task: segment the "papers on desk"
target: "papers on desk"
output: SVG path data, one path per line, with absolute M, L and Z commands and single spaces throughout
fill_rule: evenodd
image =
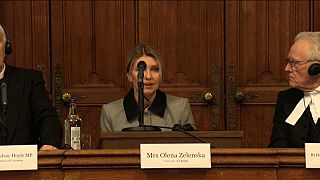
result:
M 305 154 L 306 168 L 320 168 L 320 143 L 305 143 Z
M 140 144 L 140 151 L 141 167 L 142 169 L 147 168 L 211 168 L 211 160 L 210 143 L 191 143 L 189 144 Z
M 13 170 L 37 170 L 38 168 L 38 160 L 37 149 L 37 145 L 8 145 L 6 146 L 0 146 L 0 171 Z

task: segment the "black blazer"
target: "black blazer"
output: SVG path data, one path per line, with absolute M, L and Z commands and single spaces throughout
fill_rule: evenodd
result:
M 6 112 L 4 116 L 7 123 L 7 127 L 9 134 L 6 144 L 18 145 L 37 144 L 39 149 L 42 145 L 52 145 L 59 148 L 61 144 L 62 134 L 62 128 L 56 112 L 52 107 L 46 92 L 42 75 L 43 74 L 39 71 L 19 68 L 6 65 L 4 79 L 7 84 L 7 96 L 8 100 Z
M 269 143 L 269 147 L 276 148 L 303 148 L 306 142 L 308 134 L 309 129 L 312 128 L 312 117 L 309 106 L 305 111 L 295 125 L 293 126 L 285 122 L 286 118 L 291 114 L 295 107 L 304 95 L 303 91 L 295 88 L 290 88 L 290 89 L 279 92 L 278 97 L 276 108 L 273 120 L 273 126 L 270 144 Z

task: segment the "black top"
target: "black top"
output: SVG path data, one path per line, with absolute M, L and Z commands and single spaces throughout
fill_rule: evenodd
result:
M 290 89 L 279 92 L 274 116 L 273 121 L 273 126 L 270 144 L 269 143 L 269 147 L 276 148 L 303 148 L 305 143 L 314 142 L 320 142 L 319 129 L 320 125 L 320 121 L 317 121 L 317 125 L 315 125 L 309 107 L 307 108 L 299 119 L 294 126 L 291 125 L 285 122 L 287 118 L 291 113 L 300 100 L 304 97 L 303 91 L 295 88 L 290 88 Z
M 124 98 L 123 104 L 127 120 L 130 122 L 134 120 L 135 120 L 138 115 L 139 111 L 138 110 L 138 105 L 134 97 L 134 92 L 133 87 L 129 92 Z M 152 104 L 148 109 L 149 110 L 154 114 L 159 116 L 163 118 L 165 112 L 166 104 L 166 94 L 163 92 L 159 90 L 156 91 L 156 96 Z

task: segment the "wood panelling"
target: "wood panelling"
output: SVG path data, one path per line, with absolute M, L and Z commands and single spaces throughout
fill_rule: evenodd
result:
M 298 32 L 302 31 L 311 30 L 310 11 L 313 7 L 309 1 L 226 1 L 226 62 L 227 68 L 234 67 L 230 71 L 235 73 L 236 80 L 226 83 L 227 94 L 227 102 L 230 104 L 237 104 L 236 112 L 227 111 L 226 119 L 227 123 L 227 130 L 243 130 L 245 137 L 243 143 L 243 147 L 266 147 L 268 144 L 272 125 L 273 111 L 277 96 L 279 91 L 288 87 L 284 70 L 285 64 L 283 60 L 286 57 L 294 37 Z M 233 87 L 237 87 L 236 92 L 241 92 L 248 95 L 243 101 L 235 101 L 232 95 L 234 92 Z M 226 79 L 230 78 L 228 73 Z M 236 82 L 236 85 L 231 84 Z
M 124 75 L 124 59 L 126 51 L 134 44 L 134 29 L 132 25 L 134 21 L 134 7 L 132 2 L 125 3 L 120 1 L 53 1 L 51 4 L 52 27 L 56 26 L 60 28 L 53 28 L 52 34 L 55 38 L 52 38 L 53 48 L 56 53 L 52 58 L 53 64 L 59 63 L 62 65 L 63 75 L 64 92 L 69 92 L 82 98 L 77 102 L 81 104 L 102 104 L 120 98 L 125 94 L 129 86 Z
M 2 179 L 64 179 L 88 179 L 93 180 L 97 179 L 118 180 L 161 180 L 165 179 L 186 180 L 190 180 L 199 179 L 204 180 L 208 179 L 223 180 L 245 180 L 249 179 L 270 180 L 278 180 L 276 179 L 287 180 L 299 179 L 314 180 L 320 178 L 320 170 L 316 168 L 305 168 L 305 153 L 303 149 L 273 149 L 241 148 L 237 149 L 231 148 L 219 148 L 215 149 L 211 149 L 211 164 L 212 168 L 175 168 L 141 169 L 140 156 L 140 149 L 110 149 L 88 150 L 82 150 L 78 151 L 70 150 L 48 151 L 40 151 L 38 156 L 39 162 L 39 169 L 35 171 L 1 171 L 0 175 Z
M 11 55 L 6 57 L 6 61 L 8 64 L 15 65 L 21 67 L 31 68 L 41 70 L 43 73 L 44 78 L 47 83 L 49 92 L 51 89 L 51 80 L 50 59 L 49 36 L 49 25 L 48 2 L 44 1 L 7 1 L 1 3 L 1 7 L 2 11 L 1 23 L 4 24 L 8 32 L 11 42 L 13 46 L 13 51 Z
M 78 104 L 77 108 L 79 113 L 79 115 L 82 119 L 82 121 L 84 128 L 83 133 L 86 134 L 91 134 L 91 137 L 92 147 L 98 147 L 99 143 L 100 133 L 100 120 L 101 106 L 78 106 L 82 104 Z M 67 116 L 62 116 L 65 117 Z
M 99 126 L 99 120 L 101 105 L 119 98 L 125 95 L 129 88 L 124 71 L 124 61 L 128 49 L 138 43 L 146 43 L 155 46 L 163 57 L 165 65 L 162 89 L 171 94 L 190 98 L 197 126 L 204 130 L 213 130 L 212 116 L 213 112 L 212 107 L 202 101 L 201 94 L 212 89 L 211 78 L 212 69 L 211 64 L 215 64 L 220 69 L 223 62 L 223 2 L 199 1 L 144 1 L 140 2 L 98 1 L 73 1 L 61 2 L 52 1 L 51 6 L 52 45 L 53 51 L 52 58 L 53 66 L 58 63 L 62 65 L 63 92 L 68 92 L 79 97 L 78 106 L 80 112 L 84 111 L 81 116 L 84 122 L 90 120 L 91 126 L 85 126 L 85 131 L 93 133 L 93 139 L 97 139 L 100 131 Z M 220 118 L 216 130 L 223 130 L 224 120 Z M 64 109 L 62 117 L 67 115 L 66 107 Z M 218 74 L 218 78 L 223 78 L 223 74 Z M 223 86 L 217 85 L 221 90 Z M 217 10 L 211 12 L 213 8 Z M 222 116 L 224 112 L 219 112 Z
M 313 31 L 320 31 L 320 15 L 319 17 L 320 11 L 320 1 L 314 1 L 313 3 L 314 7 L 312 8 L 312 12 L 311 17 L 313 20 Z
M 48 91 L 55 103 L 63 120 L 67 114 L 67 109 L 60 100 L 62 93 L 67 92 L 78 97 L 78 108 L 85 125 L 84 133 L 91 133 L 94 147 L 100 133 L 99 121 L 101 105 L 123 97 L 130 88 L 124 73 L 124 63 L 128 50 L 137 43 L 145 43 L 156 46 L 165 62 L 162 90 L 171 94 L 189 98 L 198 130 L 239 130 L 244 131 L 243 147 L 266 147 L 270 137 L 275 102 L 279 91 L 288 88 L 283 59 L 287 53 L 294 37 L 299 31 L 320 30 L 320 2 L 312 0 L 304 1 L 149 1 L 47 1 L 0 1 L 0 20 L 7 28 L 14 46 L 14 53 L 7 58 L 9 64 L 42 70 L 48 85 Z M 207 92 L 211 92 L 215 98 L 213 104 L 204 103 L 203 94 Z
M 56 52 L 52 56 L 53 65 L 61 64 L 62 68 L 63 88 L 62 93 L 67 92 L 78 97 L 78 108 L 82 119 L 84 123 L 84 132 L 92 134 L 93 148 L 100 134 L 100 128 L 99 119 L 102 104 L 109 102 L 124 96 L 127 92 L 129 85 L 124 75 L 124 59 L 126 51 L 134 44 L 135 40 L 134 16 L 135 10 L 133 2 L 111 1 L 51 1 L 51 9 L 52 35 L 53 51 Z M 62 117 L 67 117 L 67 108 L 63 106 Z
M 213 109 L 199 97 L 195 98 L 191 98 L 208 91 L 211 92 L 213 88 L 211 82 L 212 64 L 216 64 L 217 68 L 222 69 L 223 59 L 223 2 L 219 1 L 143 1 L 138 3 L 138 23 L 139 30 L 138 37 L 139 43 L 146 43 L 151 44 L 157 48 L 162 56 L 165 65 L 162 89 L 170 94 L 176 95 L 189 98 L 192 106 L 197 125 L 201 126 L 207 130 L 213 130 Z M 223 130 L 224 121 L 220 122 L 216 130 Z M 218 71 L 222 74 L 218 74 L 219 82 L 221 81 L 223 71 Z M 201 106 L 202 114 L 196 113 Z M 219 84 L 219 90 L 222 91 L 222 87 Z M 221 111 L 220 117 L 224 114 Z M 219 97 L 216 98 L 221 101 Z
M 244 140 L 242 143 L 242 147 L 266 147 L 269 143 L 269 137 L 271 136 L 272 128 L 272 117 L 274 113 L 274 106 L 268 105 L 247 105 L 249 106 L 245 106 L 241 107 L 240 119 L 242 120 L 240 123 L 240 129 L 244 131 Z

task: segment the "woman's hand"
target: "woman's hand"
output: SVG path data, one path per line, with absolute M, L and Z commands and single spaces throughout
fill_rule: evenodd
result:
M 40 149 L 40 150 L 49 151 L 53 150 L 57 150 L 59 149 L 55 147 L 50 145 L 43 145 Z

